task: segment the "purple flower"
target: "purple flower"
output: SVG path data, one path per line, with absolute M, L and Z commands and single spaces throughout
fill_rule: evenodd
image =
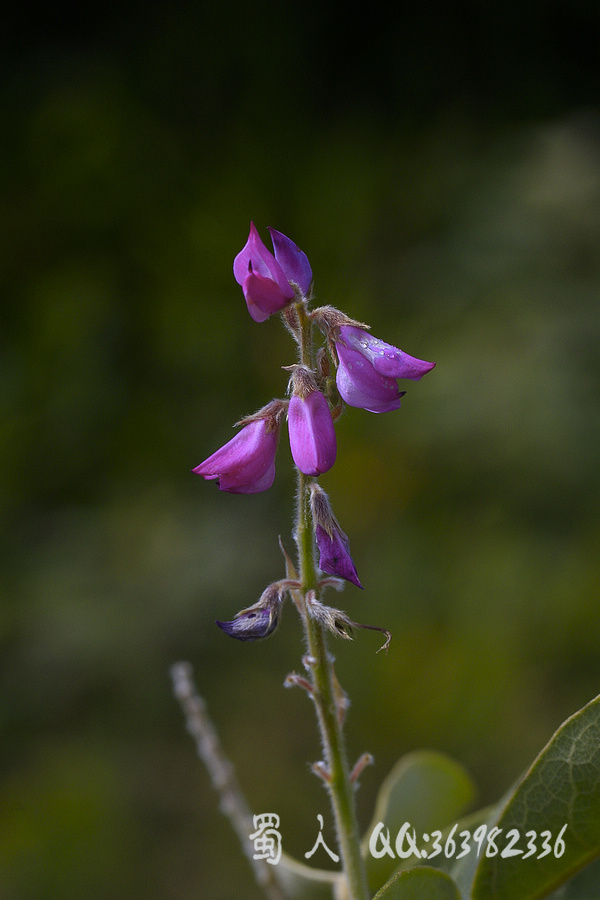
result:
M 219 490 L 235 493 L 257 493 L 269 489 L 273 483 L 275 475 L 275 457 L 278 443 L 279 431 L 278 417 L 273 415 L 268 417 L 252 419 L 227 443 L 192 471 L 208 480 L 218 479 Z
M 317 476 L 329 470 L 335 462 L 337 449 L 334 425 L 326 398 L 319 390 L 312 390 L 304 396 L 294 394 L 290 400 L 288 412 L 288 424 L 291 452 L 297 468 L 307 476 Z
M 412 357 L 401 350 L 376 338 L 363 329 L 348 325 L 344 325 L 339 328 L 339 336 L 336 341 L 339 364 L 336 376 L 337 387 L 342 398 L 348 405 L 362 408 L 376 413 L 398 409 L 404 392 L 399 391 L 396 379 L 403 378 L 418 380 L 435 366 L 435 364 Z
M 274 256 L 266 247 L 262 241 L 255 226 L 252 222 L 247 243 L 234 260 L 233 268 L 235 279 L 242 287 L 250 315 L 256 322 L 263 322 L 272 314 L 280 311 L 294 299 L 295 293 L 292 285 L 296 283 L 303 294 L 307 292 L 312 279 L 312 271 L 306 255 L 287 237 L 274 229 L 269 228 L 274 246 Z

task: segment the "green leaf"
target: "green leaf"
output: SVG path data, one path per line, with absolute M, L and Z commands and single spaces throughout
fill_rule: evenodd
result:
M 419 836 L 423 833 L 443 829 L 457 818 L 473 800 L 475 789 L 471 778 L 462 766 L 444 754 L 433 751 L 419 751 L 407 755 L 398 762 L 384 781 L 379 791 L 373 819 L 363 839 L 362 846 L 370 889 L 374 891 L 386 881 L 396 869 L 413 867 L 417 861 L 414 856 L 404 860 L 386 855 L 376 859 L 369 850 L 369 841 L 374 829 L 379 822 L 383 822 L 389 831 L 392 850 L 399 830 L 405 822 L 409 822 Z
M 397 872 L 375 896 L 372 900 L 460 900 L 460 894 L 455 884 L 449 875 L 431 867 L 419 866 L 405 871 Z
M 341 874 L 331 871 L 312 868 L 300 862 L 286 854 L 282 853 L 280 861 L 274 869 L 277 880 L 284 889 L 290 900 L 332 900 L 334 887 L 342 878 Z
M 494 856 L 482 855 L 476 870 L 472 894 L 473 900 L 536 900 L 546 896 L 600 854 L 600 698 L 599 696 L 561 726 L 502 805 L 495 825 L 502 830 L 495 842 L 499 852 Z M 524 851 L 518 855 L 504 857 L 512 829 L 520 837 L 514 848 Z M 529 832 L 535 832 L 536 852 L 527 858 Z M 545 847 L 551 849 L 541 858 L 537 858 L 544 853 L 544 831 L 550 832 Z M 560 843 L 559 836 L 566 824 L 562 837 L 564 845 Z

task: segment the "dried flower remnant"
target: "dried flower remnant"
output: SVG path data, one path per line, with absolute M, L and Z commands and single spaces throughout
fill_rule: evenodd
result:
M 278 625 L 285 587 L 285 582 L 276 582 L 267 587 L 256 604 L 239 612 L 232 621 L 222 622 L 217 620 L 216 624 L 229 636 L 244 642 L 249 642 L 265 638 L 274 632 Z

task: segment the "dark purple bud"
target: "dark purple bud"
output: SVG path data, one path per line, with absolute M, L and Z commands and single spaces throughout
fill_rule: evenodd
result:
M 350 547 L 348 538 L 336 522 L 330 533 L 318 524 L 315 530 L 317 545 L 319 552 L 319 568 L 328 574 L 340 577 L 362 588 L 354 563 L 350 554 Z
M 306 254 L 286 236 L 274 229 L 270 228 L 274 249 L 274 254 L 269 251 L 261 239 L 255 226 L 252 222 L 247 243 L 234 260 L 233 270 L 235 279 L 242 287 L 250 314 L 255 321 L 263 322 L 273 314 L 284 309 L 297 296 L 293 285 L 297 285 L 301 295 L 307 295 L 312 279 L 312 271 Z
M 311 495 L 311 508 L 319 557 L 319 567 L 325 573 L 345 579 L 362 589 L 350 551 L 349 539 L 340 526 L 331 509 L 328 496 L 324 490 L 317 484 L 312 483 L 310 487 Z

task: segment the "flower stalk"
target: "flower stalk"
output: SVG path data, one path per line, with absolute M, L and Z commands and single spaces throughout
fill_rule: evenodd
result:
M 382 649 L 387 649 L 391 636 L 387 629 L 355 622 L 343 611 L 324 605 L 322 595 L 328 586 L 340 591 L 346 581 L 362 589 L 350 551 L 350 541 L 334 514 L 328 497 L 316 480 L 335 464 L 337 452 L 335 424 L 346 405 L 378 413 L 396 410 L 405 392 L 399 390 L 398 379 L 418 380 L 434 367 L 369 334 L 369 325 L 353 320 L 331 305 L 308 311 L 312 293 L 312 271 L 306 254 L 284 234 L 270 228 L 273 253 L 264 244 L 252 223 L 247 243 L 234 259 L 234 277 L 242 289 L 250 316 L 259 324 L 278 312 L 297 345 L 298 363 L 282 367 L 289 372 L 288 399 L 274 400 L 238 422 L 236 435 L 192 471 L 206 480 L 216 480 L 220 491 L 251 494 L 270 489 L 275 477 L 275 459 L 283 418 L 287 418 L 290 448 L 298 476 L 294 534 L 297 550 L 297 568 L 281 544 L 287 577 L 269 585 L 256 603 L 240 611 L 232 620 L 216 623 L 228 636 L 247 643 L 269 637 L 277 628 L 286 593 L 291 597 L 302 619 L 307 650 L 303 660 L 309 678 L 290 673 L 284 684 L 302 686 L 315 704 L 324 757 L 312 767 L 329 791 L 343 871 L 344 900 L 368 900 L 369 896 L 364 860 L 361 851 L 354 793 L 359 774 L 373 759 L 367 752 L 351 770 L 349 766 L 343 730 L 349 700 L 338 683 L 328 645 L 328 632 L 351 641 L 355 627 L 380 631 L 387 637 Z M 324 334 L 325 346 L 314 350 L 312 333 L 316 327 Z

